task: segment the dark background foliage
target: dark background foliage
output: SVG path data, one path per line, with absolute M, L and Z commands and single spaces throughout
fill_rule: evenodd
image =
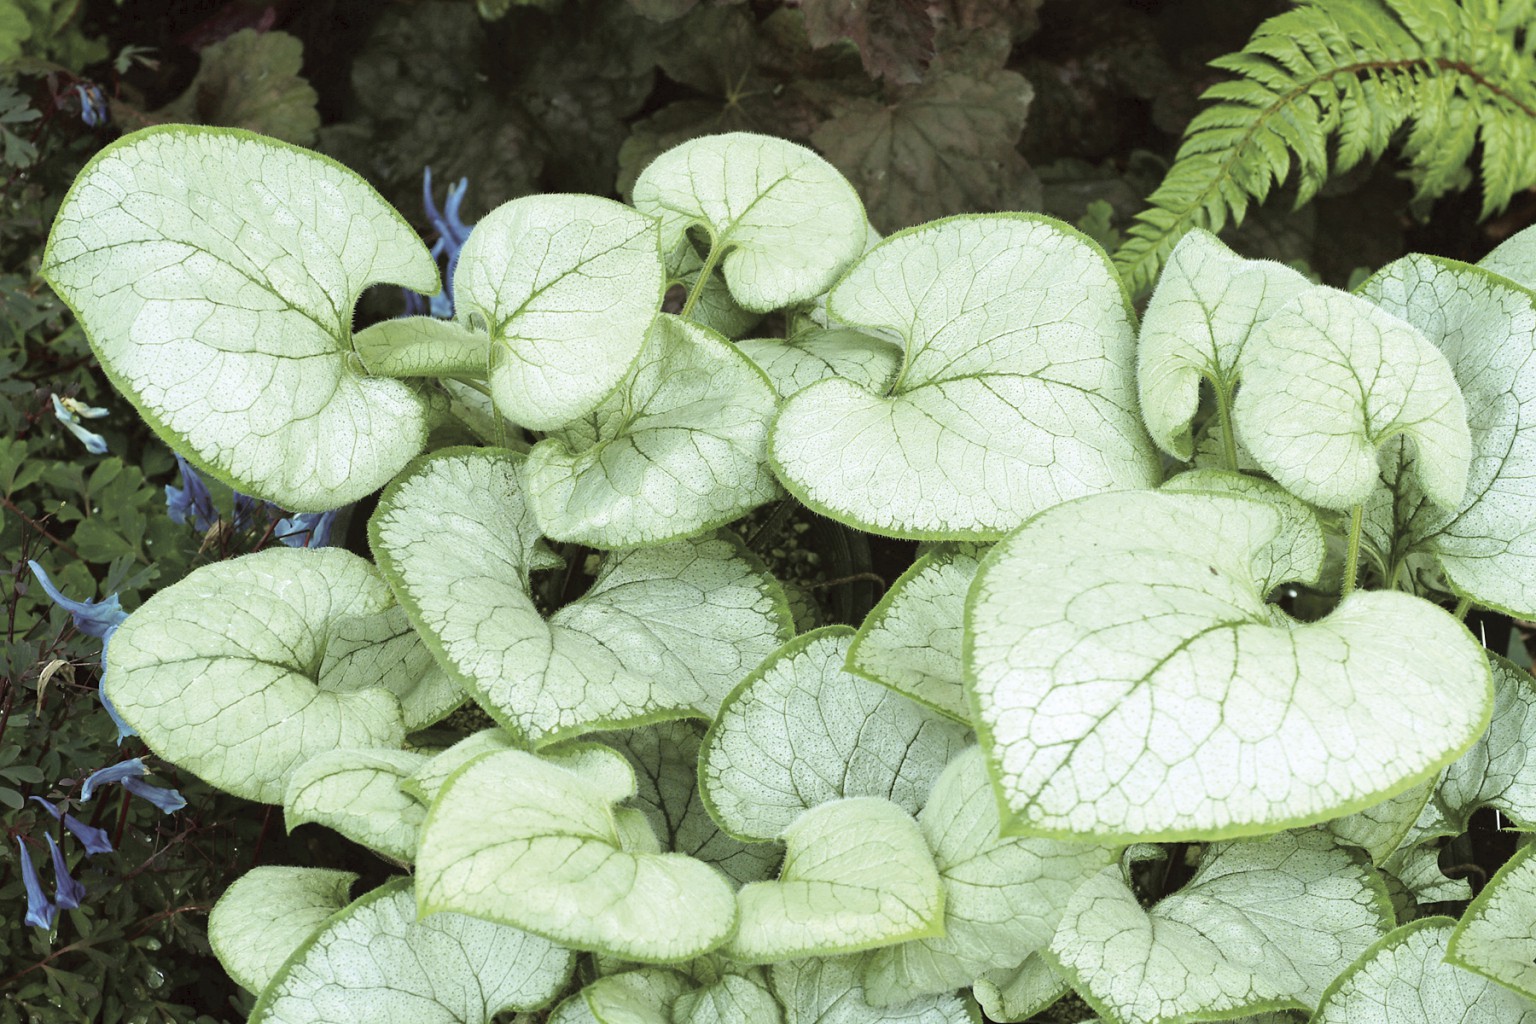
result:
M 279 812 L 226 797 L 153 760 L 157 781 L 180 788 L 189 806 L 172 817 L 114 790 L 75 811 L 113 836 L 118 850 L 88 860 L 63 840 L 89 898 L 50 933 L 25 925 L 17 839 L 46 865 L 41 839 L 54 821 L 26 797 L 75 798 L 88 771 L 147 751 L 133 738 L 120 747 L 96 697 L 99 642 L 80 635 L 33 582 L 25 562 L 35 557 L 72 598 L 120 597 L 126 610 L 198 565 L 272 543 L 263 523 L 236 530 L 227 491 L 222 522 L 204 533 L 167 518 L 163 486 L 177 482 L 172 456 L 105 382 L 79 329 L 35 274 L 48 226 L 70 180 L 90 155 L 121 132 L 166 120 L 242 126 L 317 148 L 362 172 L 430 238 L 422 197 L 422 169 L 431 165 L 439 191 L 467 177 L 466 222 L 519 195 L 548 190 L 622 196 L 648 161 L 671 145 L 705 133 L 750 129 L 812 145 L 856 183 L 880 232 L 961 211 L 1039 210 L 1070 220 L 1111 249 L 1165 172 L 1204 89 L 1221 78 L 1206 62 L 1240 47 L 1280 0 L 804 0 L 712 3 L 695 0 L 271 0 L 0 0 L 0 568 L 3 572 L 0 714 L 0 1022 L 239 1021 L 250 1005 L 210 956 L 204 930 L 207 908 L 233 877 L 259 862 L 344 866 L 376 881 L 391 869 L 366 852 L 310 825 L 286 837 Z M 1472 260 L 1536 216 L 1536 197 L 1521 193 L 1504 216 L 1479 225 L 1476 189 L 1421 204 L 1387 161 L 1334 180 L 1298 211 L 1279 194 L 1226 236 L 1241 253 L 1289 261 L 1336 285 L 1411 248 Z M 763 510 L 740 525 L 743 535 L 808 596 L 805 618 L 856 623 L 912 558 L 913 544 L 866 537 L 789 507 Z M 1489 825 L 1443 852 L 1442 864 L 1478 879 L 1508 855 L 1508 843 Z M 111 454 L 92 456 L 52 416 L 52 393 L 108 409 L 94 427 Z M 380 289 L 364 297 L 361 320 L 399 313 L 399 292 Z M 1509 622 L 1491 621 L 1492 643 L 1502 650 Z M 1163 868 L 1156 890 L 1178 882 Z

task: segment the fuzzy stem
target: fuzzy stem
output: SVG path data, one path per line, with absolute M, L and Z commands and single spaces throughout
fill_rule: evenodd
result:
M 1347 598 L 1356 590 L 1357 583 L 1364 504 L 1356 504 L 1351 510 L 1341 594 L 1341 599 Z
M 716 243 L 711 245 L 709 253 L 690 292 L 680 313 L 681 319 L 688 319 L 699 299 L 705 286 L 717 263 L 722 253 L 723 246 Z

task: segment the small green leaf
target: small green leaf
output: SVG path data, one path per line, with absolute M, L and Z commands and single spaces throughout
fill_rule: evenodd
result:
M 980 563 L 982 549 L 964 546 L 955 550 L 939 550 L 922 556 L 894 583 L 864 621 L 849 648 L 847 669 L 888 687 L 967 726 L 970 710 L 963 686 L 962 642 L 965 599 Z
M 488 1024 L 499 1012 L 533 1010 L 546 1004 L 568 983 L 574 963 L 574 953 L 517 929 L 459 914 L 442 914 L 418 921 L 410 878 L 395 879 L 354 902 L 293 953 L 262 994 L 250 1016 L 249 1024 L 326 1024 L 329 1020 L 378 1024 L 421 1024 L 428 1021 L 461 1024 Z
M 1155 484 L 1160 469 L 1138 414 L 1133 380 L 1134 332 L 1122 289 L 1101 250 L 1062 223 L 1025 213 L 951 218 L 892 235 L 859 260 L 832 290 L 829 309 L 837 321 L 902 339 L 905 349 L 903 369 L 892 387 L 875 392 L 838 377 L 803 389 L 782 404 L 769 443 L 775 471 L 794 494 L 815 510 L 874 533 L 923 539 L 994 539 L 1042 509 L 1085 493 Z
M 886 797 L 910 813 L 918 810 L 945 764 L 966 745 L 967 730 L 887 689 L 843 671 L 853 630 L 830 626 L 800 636 L 779 649 L 728 696 L 705 738 L 700 767 L 701 792 L 711 815 L 727 833 L 747 841 L 773 841 L 808 808 L 844 797 Z
M 1526 845 L 1505 863 L 1468 907 L 1449 940 L 1446 961 L 1482 975 L 1531 1000 L 1536 1000 L 1536 934 L 1531 927 L 1536 913 L 1536 846 Z
M 1453 616 L 1427 601 L 1394 591 L 1356 591 L 1318 622 L 1297 623 L 1265 601 L 1276 540 L 1292 527 L 1269 503 L 1216 493 L 1130 492 L 1087 497 L 1044 512 L 995 548 L 984 562 L 969 598 L 967 672 L 980 737 L 1009 816 L 1004 830 L 1066 838 L 1087 834 L 1130 841 L 1234 837 L 1327 820 L 1380 802 L 1428 779 L 1470 746 L 1486 727 L 1491 701 L 1488 668 L 1479 646 Z
M 454 299 L 457 322 L 467 328 L 489 331 L 489 383 L 498 409 L 508 418 L 533 430 L 553 430 L 591 412 L 621 381 L 635 361 L 664 292 L 664 272 L 654 221 L 617 202 L 590 196 L 535 195 L 504 203 L 478 222 L 462 248 L 454 274 Z
M 363 497 L 391 479 L 426 442 L 426 409 L 421 397 L 398 381 L 363 376 L 351 357 L 352 305 L 368 285 L 384 281 L 429 294 L 439 289 L 436 265 L 414 230 L 362 178 L 330 160 L 267 138 L 229 129 L 165 126 L 129 134 L 98 153 L 75 180 L 54 221 L 41 272 L 74 311 L 109 377 L 168 445 L 237 490 L 299 510 L 334 508 Z
M 1375 943 L 1328 986 L 1311 1024 L 1441 1024 L 1450 1020 L 1460 1024 L 1533 1024 L 1536 1020 L 1536 1004 L 1446 960 L 1447 947 L 1456 922 L 1446 917 L 1427 917 L 1402 926 Z
M 729 522 L 780 493 L 766 462 L 767 431 L 775 408 L 775 394 L 753 364 L 715 333 L 672 316 L 657 316 L 635 369 L 590 415 L 553 432 L 530 451 L 523 473 L 529 499 L 542 531 L 551 538 L 605 549 L 654 544 L 698 534 Z
M 357 634 L 388 630 L 397 608 L 388 587 L 368 562 L 340 548 L 303 549 L 279 547 L 202 567 L 153 596 L 116 631 L 107 650 L 106 694 L 120 714 L 157 754 L 229 793 L 267 803 L 280 803 L 293 771 L 318 753 L 337 748 L 400 748 L 405 732 L 400 702 L 366 659 L 352 659 Z
M 787 605 L 777 584 L 734 540 L 706 537 L 611 555 L 586 594 L 545 621 L 528 592 L 528 572 L 550 564 L 519 483 L 520 457 L 487 449 L 448 449 L 423 459 L 386 491 L 369 526 L 373 551 L 423 637 L 441 662 L 495 719 L 522 741 L 541 745 L 587 732 L 669 718 L 712 716 L 731 687 L 778 645 L 791 629 Z
M 1391 908 L 1383 885 L 1371 869 L 1323 833 L 1309 830 L 1211 846 L 1188 885 L 1145 910 L 1116 867 L 1106 869 L 1075 892 L 1049 950 L 1052 959 L 1102 1017 L 1120 1024 L 1154 1024 L 1293 1007 L 1307 1011 L 1317 1004 L 1329 982 L 1392 926 Z
M 871 797 L 855 797 L 819 804 L 806 811 L 782 833 L 788 850 L 778 880 L 750 883 L 738 891 L 739 923 L 726 955 L 745 964 L 767 963 L 809 956 L 833 956 L 943 933 L 943 892 L 938 871 L 917 824 L 906 811 L 887 800 Z
M 1472 448 L 1465 403 L 1448 359 L 1412 324 L 1357 296 L 1314 285 L 1255 327 L 1242 356 L 1243 385 L 1232 409 L 1236 430 L 1250 456 L 1284 487 L 1311 503 L 1342 510 L 1364 503 L 1378 484 L 1378 448 L 1400 434 L 1414 444 L 1413 473 L 1431 501 L 1448 510 L 1461 506 L 1466 490 Z
M 518 750 L 487 754 L 456 773 L 441 790 L 428 815 L 417 854 L 418 901 L 422 914 L 455 911 L 515 925 L 569 946 L 647 963 L 676 962 L 701 955 L 727 941 L 736 923 L 736 907 L 732 889 L 714 868 L 680 854 L 625 850 L 614 814 L 615 791 L 587 775 Z
M 1181 238 L 1164 268 L 1144 314 L 1138 345 L 1137 375 L 1142 413 L 1153 440 L 1173 458 L 1188 462 L 1195 453 L 1190 426 L 1199 404 L 1200 380 L 1208 380 L 1229 414 L 1246 343 L 1257 325 L 1272 316 L 1292 298 L 1312 286 L 1305 277 L 1280 263 L 1240 258 L 1209 232 L 1196 228 Z
M 891 343 L 850 329 L 811 329 L 788 339 L 765 338 L 740 340 L 736 344 L 768 377 L 780 398 L 786 398 L 819 381 L 832 378 L 845 378 L 870 391 L 883 392 L 893 382 L 901 363 L 901 350 Z
M 1396 545 L 1404 559 L 1413 551 L 1436 555 L 1452 588 L 1482 604 L 1526 617 L 1536 617 L 1536 511 L 1530 503 L 1528 482 L 1536 473 L 1536 294 L 1482 268 L 1434 257 L 1413 254 L 1385 267 L 1360 287 L 1361 295 L 1414 325 L 1444 353 L 1466 400 L 1473 455 L 1464 499 L 1453 508 L 1437 508 L 1414 488 L 1412 472 L 1399 484 L 1395 479 Z
M 299 867 L 257 866 L 238 878 L 224 891 L 208 915 L 208 941 L 224 969 L 240 986 L 257 995 L 264 990 L 286 960 L 330 918 L 350 902 L 349 890 L 359 876 L 351 872 Z
M 733 298 L 747 310 L 764 313 L 795 303 L 807 301 L 828 290 L 839 272 L 862 251 L 867 221 L 857 193 L 835 168 L 809 149 L 781 139 L 746 133 L 732 133 L 692 139 L 665 152 L 642 171 L 633 188 L 633 203 L 640 212 L 659 218 L 663 251 L 670 252 L 684 240 L 688 228 L 702 227 L 710 234 L 712 260 L 720 259 Z
M 944 890 L 943 934 L 876 950 L 867 955 L 862 977 L 867 999 L 875 1005 L 896 1005 L 922 995 L 954 991 L 989 971 L 1006 969 L 1047 948 L 1075 889 L 1106 866 L 1117 863 L 1119 847 L 1035 838 L 999 838 L 998 809 L 980 749 L 973 746 L 953 760 L 941 775 L 917 820 L 936 862 Z
M 426 810 L 401 788 L 401 783 L 426 764 L 426 756 L 402 750 L 340 750 L 324 751 L 304 762 L 291 774 L 284 797 L 285 819 L 289 833 L 302 823 L 320 823 L 350 839 L 400 862 L 414 860 L 419 828 Z

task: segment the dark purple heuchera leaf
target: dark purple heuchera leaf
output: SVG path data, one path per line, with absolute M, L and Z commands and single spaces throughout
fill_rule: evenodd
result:
M 886 103 L 863 95 L 831 100 L 832 116 L 810 136 L 814 145 L 856 185 L 875 228 L 888 232 L 949 214 L 1032 208 L 1039 204 L 1039 183 L 1016 148 L 1034 94 L 1031 85 L 1020 75 L 1002 68 L 1001 61 L 972 47 L 937 59 L 920 85 L 889 91 Z
M 808 38 L 814 47 L 823 47 L 847 38 L 857 46 L 865 69 L 871 77 L 896 83 L 913 84 L 919 82 L 935 55 L 935 39 L 940 5 L 926 0 L 883 0 L 873 3 L 863 0 L 804 0 L 802 6 Z

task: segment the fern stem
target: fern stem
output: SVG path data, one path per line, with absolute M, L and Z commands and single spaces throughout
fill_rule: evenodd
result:
M 1332 68 L 1278 95 L 1276 100 L 1258 112 L 1204 186 L 1191 201 L 1184 202 L 1171 223 L 1161 228 L 1151 227 L 1146 234 L 1133 229 L 1116 254 L 1116 262 L 1134 293 L 1150 287 L 1165 257 L 1165 252 L 1191 228 L 1208 220 L 1205 214 L 1214 198 L 1225 206 L 1227 200 L 1220 198 L 1222 183 L 1232 177 L 1234 169 L 1243 165 L 1261 130 L 1268 130 L 1269 121 L 1302 97 L 1342 76 L 1357 76 L 1364 72 L 1392 73 L 1412 70 L 1454 72 L 1465 77 L 1480 88 L 1508 103 L 1529 118 L 1536 119 L 1536 108 L 1525 103 L 1465 62 L 1442 57 L 1415 57 L 1395 60 L 1359 61 Z M 1185 155 L 1191 136 L 1187 138 L 1165 180 L 1171 179 Z M 1148 200 L 1154 207 L 1159 206 L 1155 192 Z M 1130 250 L 1134 255 L 1128 262 L 1120 255 Z M 1239 223 L 1243 217 L 1239 212 L 1235 219 Z
M 1357 582 L 1363 520 L 1364 502 L 1354 506 L 1351 510 L 1341 593 L 1341 600 L 1348 598 L 1357 589 Z

